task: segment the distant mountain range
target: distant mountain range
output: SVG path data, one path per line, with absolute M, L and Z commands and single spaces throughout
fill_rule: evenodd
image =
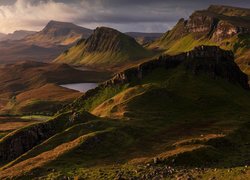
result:
M 65 50 L 71 46 L 81 38 L 87 37 L 91 34 L 92 30 L 80 27 L 75 25 L 71 23 L 67 23 L 54 21 L 50 21 L 42 31 L 36 32 L 18 31 L 14 33 L 4 37 L 3 40 L 6 39 L 5 41 L 0 41 L 0 63 L 8 63 L 28 60 L 33 61 L 37 61 L 46 62 L 51 61 L 55 58 Z
M 93 30 L 82 27 L 68 22 L 50 21 L 41 31 L 37 32 L 21 30 L 8 35 L 4 34 L 0 34 L 0 63 L 8 63 L 22 61 L 26 60 L 35 61 L 46 62 L 51 61 L 57 57 L 63 52 L 72 46 L 81 39 L 81 42 L 77 43 L 80 44 L 85 39 L 89 38 L 92 34 Z M 137 40 L 137 42 L 141 44 L 145 44 L 151 42 L 159 37 L 161 33 L 149 33 L 131 32 L 125 34 L 129 35 L 129 36 L 123 35 L 128 41 L 136 46 L 134 50 L 141 50 L 137 52 L 132 56 L 138 56 L 138 57 L 132 57 L 130 52 L 127 50 L 127 52 L 123 51 L 123 59 L 128 60 L 128 59 L 133 60 L 134 58 L 138 59 L 139 57 L 139 53 L 146 52 L 146 50 L 135 42 L 130 36 Z M 116 52 L 112 52 L 111 60 L 117 56 Z M 111 52 L 107 52 L 105 55 L 106 59 L 108 58 Z M 97 40 L 101 43 L 103 36 Z M 144 55 L 140 55 L 142 57 L 148 56 L 148 52 Z M 123 49 L 134 47 L 133 46 L 128 46 Z M 112 38 L 113 38 L 111 33 L 108 38 Z M 113 43 L 110 41 L 105 43 L 108 47 L 107 43 Z M 98 55 L 94 55 L 98 61 Z M 118 58 L 118 61 L 122 62 L 122 60 Z M 88 42 L 89 45 L 93 42 Z M 107 38 L 103 39 L 105 42 Z M 123 44 L 126 44 L 125 40 Z M 115 30 L 112 32 L 116 32 Z M 107 31 L 103 31 L 104 33 Z
M 140 44 L 144 45 L 146 44 L 154 41 L 161 37 L 164 34 L 162 33 L 151 33 L 135 32 L 127 32 L 124 34 L 126 34 L 136 39 L 136 41 Z
M 17 31 L 12 32 L 14 33 L 4 34 L 0 34 L 0 41 L 11 40 L 20 40 L 24 38 L 29 35 L 34 34 L 37 32 L 35 31 L 19 30 Z
M 90 29 L 85 28 L 75 25 L 76 24 L 66 22 L 50 21 L 42 31 L 36 33 L 31 35 L 24 38 L 24 41 L 27 43 L 34 44 L 42 46 L 66 45 L 68 45 L 72 44 L 78 40 L 82 38 L 86 38 L 90 36 L 91 35 L 93 31 Z

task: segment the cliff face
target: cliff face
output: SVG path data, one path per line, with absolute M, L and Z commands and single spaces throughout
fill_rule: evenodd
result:
M 13 160 L 31 149 L 57 133 L 61 132 L 66 129 L 74 125 L 79 123 L 83 123 L 87 121 L 95 118 L 95 117 L 86 112 L 76 113 L 68 112 L 70 113 L 65 113 L 58 116 L 51 120 L 45 122 L 32 125 L 13 132 L 7 136 L 0 140 L 0 164 L 9 162 Z
M 176 27 L 182 27 L 182 29 L 181 36 L 186 35 L 191 33 L 193 34 L 195 38 L 200 39 L 198 38 L 205 37 L 210 38 L 214 41 L 219 41 L 228 38 L 232 37 L 237 34 L 242 33 L 250 33 L 250 23 L 245 16 L 227 16 L 226 13 L 222 13 L 225 11 L 233 11 L 232 9 L 240 11 L 236 8 L 221 6 L 210 6 L 207 10 L 197 11 L 192 14 L 189 18 L 188 20 L 181 19 L 177 24 Z M 250 15 L 246 13 L 246 16 Z
M 249 88 L 248 83 L 248 76 L 241 72 L 239 68 L 234 62 L 234 56 L 232 52 L 223 50 L 216 46 L 200 46 L 191 51 L 174 56 L 162 56 L 158 59 L 143 63 L 137 67 L 129 69 L 117 74 L 110 80 L 104 83 L 104 87 L 113 84 L 124 83 L 128 83 L 134 80 L 141 80 L 147 75 L 155 69 L 163 67 L 167 69 L 174 68 L 178 66 L 182 66 L 188 71 L 196 75 L 201 74 L 206 74 L 213 78 L 219 77 L 227 80 L 234 83 L 240 84 L 243 88 L 247 89 Z
M 235 59 L 240 68 L 246 72 L 246 73 L 250 74 L 249 59 L 250 50 L 249 46 L 250 38 L 250 9 L 246 9 L 233 7 L 223 6 L 216 6 L 212 5 L 207 9 L 194 12 L 187 20 L 181 19 L 179 21 L 173 29 L 167 32 L 163 35 L 161 39 L 153 43 L 148 47 L 155 48 L 159 48 L 165 51 L 165 53 L 173 55 L 192 50 L 195 47 L 203 45 L 213 45 L 218 46 L 223 49 L 233 51 L 235 55 Z
M 53 123 L 46 123 L 42 124 L 38 124 L 31 127 L 26 130 L 20 131 L 16 133 L 12 136 L 6 138 L 1 141 L 0 142 L 0 158 L 1 162 L 8 162 L 16 158 L 22 154 L 26 152 L 43 141 L 51 136 L 55 133 L 55 128 L 56 128 Z
M 232 51 L 223 50 L 216 46 L 199 46 L 193 50 L 188 52 L 173 56 L 165 55 L 158 58 L 141 64 L 135 67 L 127 69 L 119 73 L 115 74 L 113 78 L 101 84 L 94 89 L 87 91 L 84 95 L 79 98 L 73 103 L 64 107 L 58 112 L 60 113 L 64 112 L 70 109 L 78 109 L 84 101 L 89 99 L 97 94 L 104 88 L 120 84 L 124 84 L 139 81 L 139 82 L 153 71 L 159 68 L 171 69 L 178 68 L 184 68 L 187 72 L 198 76 L 201 75 L 206 75 L 213 79 L 220 78 L 224 79 L 232 83 L 237 84 L 247 90 L 249 89 L 248 80 L 248 76 L 242 72 L 234 61 L 234 55 Z

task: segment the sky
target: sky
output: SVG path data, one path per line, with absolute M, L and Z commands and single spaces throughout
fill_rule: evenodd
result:
M 250 0 L 0 0 L 0 32 L 5 33 L 10 33 L 16 30 L 33 30 L 38 31 L 42 29 L 50 20 L 54 20 L 66 22 L 71 22 L 84 27 L 93 29 L 99 26 L 106 26 L 114 28 L 124 32 L 133 32 L 137 31 L 144 32 L 164 32 L 171 28 L 181 18 L 187 18 L 196 10 L 206 9 L 209 5 L 213 4 L 226 5 L 250 8 Z

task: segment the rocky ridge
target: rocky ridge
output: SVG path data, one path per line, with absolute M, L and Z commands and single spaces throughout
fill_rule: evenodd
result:
M 209 9 L 194 12 L 189 18 L 188 20 L 183 19 L 182 17 L 173 29 L 165 34 L 162 38 L 162 40 L 168 40 L 169 36 L 174 34 L 174 40 L 185 36 L 191 33 L 196 39 L 204 37 L 211 39 L 213 41 L 217 42 L 227 38 L 231 38 L 237 34 L 246 33 L 250 33 L 250 24 L 248 19 L 244 16 L 230 16 L 222 11 L 229 11 L 228 8 L 231 9 L 238 10 L 238 8 L 229 7 L 223 6 L 215 6 L 215 5 L 208 8 Z M 243 8 L 242 12 L 250 12 L 250 10 L 244 9 Z M 246 13 L 246 16 L 249 16 L 250 13 Z
M 249 88 L 247 75 L 241 72 L 237 65 L 234 62 L 234 56 L 232 51 L 227 51 L 223 50 L 216 46 L 198 46 L 194 50 L 174 56 L 170 56 L 166 55 L 164 56 L 160 56 L 158 59 L 143 63 L 137 67 L 131 68 L 117 74 L 110 80 L 104 83 L 104 87 L 112 84 L 123 83 L 128 83 L 135 79 L 140 80 L 142 79 L 151 72 L 155 69 L 159 68 L 163 68 L 163 67 L 167 69 L 174 68 L 182 64 L 187 71 L 190 71 L 195 74 L 199 74 L 203 73 L 207 74 L 213 78 L 220 77 L 227 80 L 231 82 L 240 84 L 243 88 L 247 89 Z
M 224 79 L 232 83 L 238 84 L 243 88 L 247 90 L 249 89 L 248 76 L 242 72 L 234 61 L 234 54 L 230 51 L 223 50 L 216 46 L 198 46 L 194 50 L 177 55 L 173 56 L 165 55 L 161 56 L 157 59 L 152 60 L 141 64 L 135 67 L 130 68 L 116 74 L 109 80 L 101 84 L 97 87 L 88 91 L 82 96 L 76 100 L 76 102 L 69 105 L 60 110 L 59 112 L 63 112 L 67 109 L 73 109 L 78 107 L 78 104 L 96 95 L 101 90 L 104 88 L 119 84 L 120 85 L 133 82 L 132 81 L 140 81 L 149 74 L 156 69 L 160 68 L 171 69 L 179 67 L 183 67 L 186 71 L 195 75 L 200 75 L 204 74 L 208 76 L 213 79 L 220 78 Z

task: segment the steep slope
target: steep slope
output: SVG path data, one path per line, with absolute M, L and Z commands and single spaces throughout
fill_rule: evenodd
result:
M 152 56 L 152 53 L 141 46 L 132 38 L 116 30 L 110 28 L 104 27 L 96 28 L 93 33 L 88 39 L 79 41 L 76 45 L 71 48 L 58 57 L 54 62 L 59 63 L 82 64 L 82 65 L 100 67 L 109 67 L 109 68 L 126 64 L 134 61 Z
M 212 5 L 208 9 L 194 12 L 189 18 L 188 20 L 180 19 L 179 21 L 173 29 L 167 32 L 158 40 L 153 43 L 148 47 L 153 48 L 159 48 L 164 50 L 168 54 L 176 54 L 182 52 L 188 51 L 199 45 L 217 45 L 224 49 L 233 51 L 236 57 L 236 61 L 243 71 L 249 74 L 248 67 L 249 52 L 250 22 L 250 10 L 241 8 L 224 6 L 220 6 Z
M 250 95 L 246 75 L 242 73 L 234 61 L 232 52 L 222 50 L 217 47 L 199 47 L 192 51 L 175 56 L 163 56 L 158 59 L 144 63 L 139 66 L 117 74 L 114 78 L 101 85 L 97 88 L 88 92 L 76 101 L 62 110 L 61 114 L 48 121 L 21 129 L 6 136 L 0 140 L 0 158 L 2 165 L 0 178 L 24 178 L 29 179 L 37 177 L 52 179 L 72 178 L 89 179 L 128 179 L 132 178 L 141 179 L 165 179 L 179 177 L 184 179 L 193 178 L 222 178 L 226 175 L 236 179 L 245 179 L 249 172 L 247 159 L 249 152 L 249 121 Z M 98 118 L 85 112 L 85 110 L 107 118 Z
M 73 43 L 82 38 L 86 38 L 90 36 L 92 32 L 92 30 L 75 25 L 76 24 L 66 22 L 50 21 L 45 27 L 42 31 L 38 32 L 35 34 L 29 36 L 24 39 L 26 42 L 38 45 L 46 46 L 55 45 L 68 45 Z

